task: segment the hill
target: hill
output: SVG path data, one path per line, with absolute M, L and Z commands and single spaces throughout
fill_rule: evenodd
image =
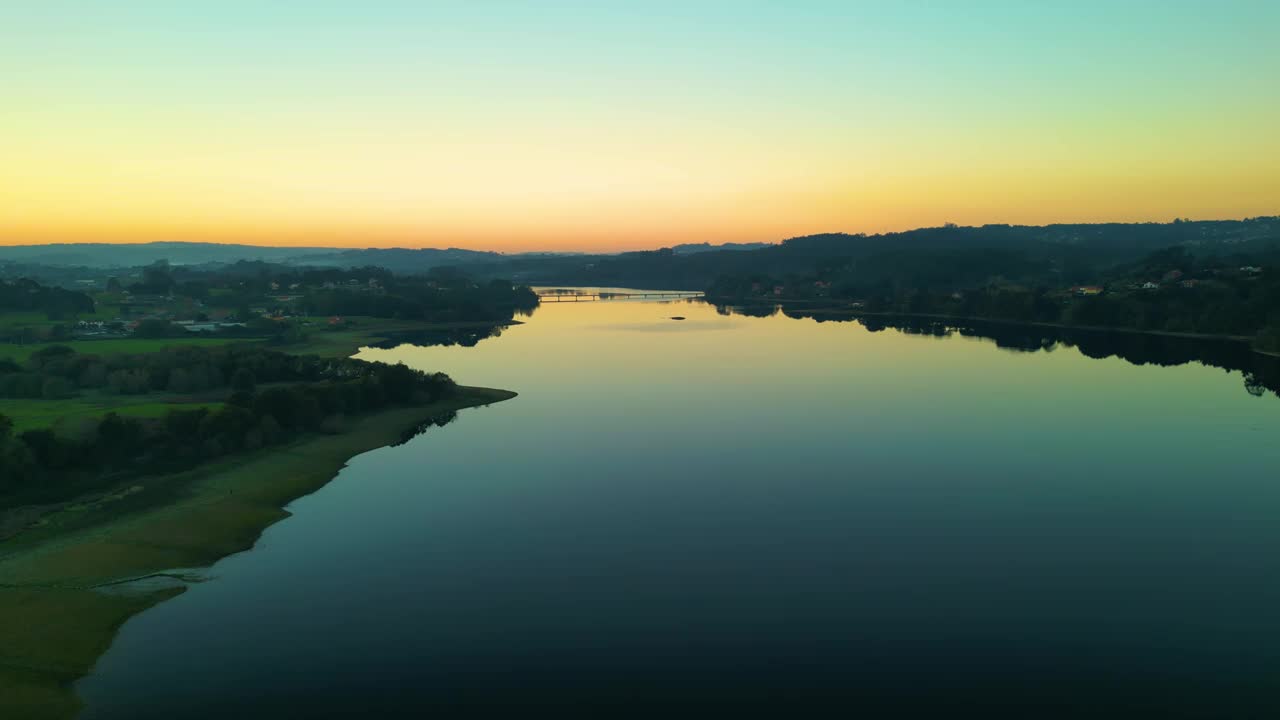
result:
M 173 265 L 231 264 L 243 260 L 342 268 L 376 265 L 406 272 L 424 271 L 436 266 L 489 261 L 503 258 L 497 253 L 456 249 L 351 249 L 316 247 L 279 247 L 233 244 L 178 242 L 155 242 L 138 244 L 79 243 L 9 246 L 0 247 L 0 261 L 50 267 L 123 268 L 145 266 L 164 259 Z

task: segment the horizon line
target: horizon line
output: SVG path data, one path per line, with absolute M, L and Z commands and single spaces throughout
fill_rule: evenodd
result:
M 1003 227 L 1044 228 L 1059 226 L 1124 225 L 1169 225 L 1180 223 L 1246 222 L 1264 220 L 1280 220 L 1280 210 L 1275 213 L 1226 218 L 1193 218 L 1176 217 L 1170 220 L 1145 220 L 1074 222 L 1061 221 L 1038 224 L 989 222 L 978 225 L 971 225 L 945 222 L 939 225 L 921 225 L 899 230 L 888 230 L 876 232 L 852 232 L 840 230 L 793 235 L 773 240 L 728 240 L 716 242 L 712 240 L 692 241 L 654 246 L 611 249 L 575 249 L 553 250 L 548 249 L 506 250 L 456 246 L 413 245 L 275 244 L 269 242 L 200 240 L 59 240 L 44 242 L 0 242 L 0 253 L 5 248 L 25 248 L 96 245 L 101 246 L 192 245 L 264 248 L 283 250 L 353 251 L 358 250 L 416 250 L 459 251 L 508 255 L 546 254 L 557 255 L 575 254 L 602 255 L 652 251 L 690 245 L 708 245 L 712 247 L 746 244 L 778 245 L 792 239 L 825 235 L 842 235 L 871 237 L 900 234 L 932 229 Z

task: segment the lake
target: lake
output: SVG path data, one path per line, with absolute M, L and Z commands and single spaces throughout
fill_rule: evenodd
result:
M 461 383 L 516 390 L 515 400 L 471 411 L 404 444 L 359 455 L 328 487 L 289 506 L 294 516 L 268 529 L 254 550 L 224 559 L 185 594 L 131 619 L 80 689 L 92 718 L 449 716 L 491 710 L 656 714 L 810 710 L 824 703 L 872 717 L 918 712 L 1036 717 L 1113 714 L 1261 718 L 1280 709 L 1280 399 L 1232 372 L 1200 363 L 1139 365 L 1044 338 L 1048 330 L 1018 330 L 1025 352 L 989 338 L 724 310 L 699 302 L 614 301 L 546 304 L 524 323 L 466 345 L 363 350 L 360 357 L 447 372 Z M 1205 357 L 1242 357 L 1240 349 L 1208 348 Z

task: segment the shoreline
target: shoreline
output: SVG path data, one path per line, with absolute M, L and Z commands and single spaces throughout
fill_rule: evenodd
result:
M 460 386 L 458 396 L 425 406 L 390 409 L 362 417 L 346 432 L 335 435 L 311 435 L 284 445 L 229 458 L 175 475 L 138 478 L 123 493 L 107 494 L 102 502 L 61 507 L 39 524 L 0 545 L 0 612 L 7 620 L 0 627 L 0 716 L 72 718 L 82 709 L 73 684 L 88 673 L 127 619 L 186 590 L 183 586 L 131 593 L 105 593 L 96 588 L 173 571 L 208 567 L 224 557 L 252 548 L 266 528 L 290 516 L 287 504 L 326 486 L 354 456 L 399 442 L 406 431 L 448 412 L 500 402 L 517 396 L 511 391 Z
M 1052 323 L 930 313 L 876 312 L 820 305 L 813 308 L 810 312 L 853 317 L 899 317 L 988 323 L 1028 327 L 1041 327 L 1064 330 L 1072 330 L 1129 334 L 1137 334 L 1228 342 L 1251 343 L 1256 339 L 1252 336 L 1166 331 L 1104 326 L 1075 325 L 1062 323 Z M 1280 358 L 1280 352 L 1266 351 L 1249 346 L 1253 352 L 1267 356 Z M 802 304 L 809 301 L 795 301 L 779 300 L 772 303 L 781 306 Z M 742 303 L 725 303 L 736 305 L 749 305 Z M 708 302 L 715 304 L 714 299 L 708 298 Z

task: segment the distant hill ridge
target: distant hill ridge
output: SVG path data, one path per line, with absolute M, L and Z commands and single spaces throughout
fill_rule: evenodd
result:
M 587 275 L 601 275 L 604 269 L 629 265 L 670 264 L 661 258 L 680 258 L 680 281 L 702 283 L 713 272 L 740 272 L 750 266 L 775 272 L 808 269 L 814 259 L 835 256 L 854 257 L 931 248 L 964 249 L 968 248 L 1005 249 L 1042 253 L 1055 248 L 1076 248 L 1116 259 L 1175 245 L 1203 248 L 1242 249 L 1253 244 L 1275 242 L 1280 235 L 1280 217 L 1259 217 L 1240 220 L 1175 221 L 1170 223 L 1119 223 L 1026 225 L 943 226 L 871 235 L 832 233 L 793 237 L 778 243 L 687 243 L 660 250 L 617 253 L 503 253 L 460 249 L 282 247 L 194 242 L 158 242 L 139 244 L 78 243 L 41 245 L 0 246 L 0 261 L 56 267 L 125 268 L 166 260 L 176 265 L 226 264 L 247 260 L 325 267 L 381 266 L 400 272 L 419 272 L 446 265 L 460 266 L 486 274 L 497 272 L 508 277 L 564 282 L 570 275 L 588 283 Z M 590 266 L 595 273 L 578 272 Z
M 505 257 L 497 252 L 474 251 L 456 248 L 440 249 L 373 248 L 357 249 L 314 247 L 279 247 L 238 244 L 187 242 L 153 242 L 137 244 L 81 243 L 6 246 L 0 247 L 0 260 L 56 267 L 125 268 L 146 265 L 162 260 L 178 265 L 227 264 L 245 260 L 329 267 L 349 267 L 367 265 L 397 267 L 407 271 L 424 270 L 441 265 L 484 262 Z

